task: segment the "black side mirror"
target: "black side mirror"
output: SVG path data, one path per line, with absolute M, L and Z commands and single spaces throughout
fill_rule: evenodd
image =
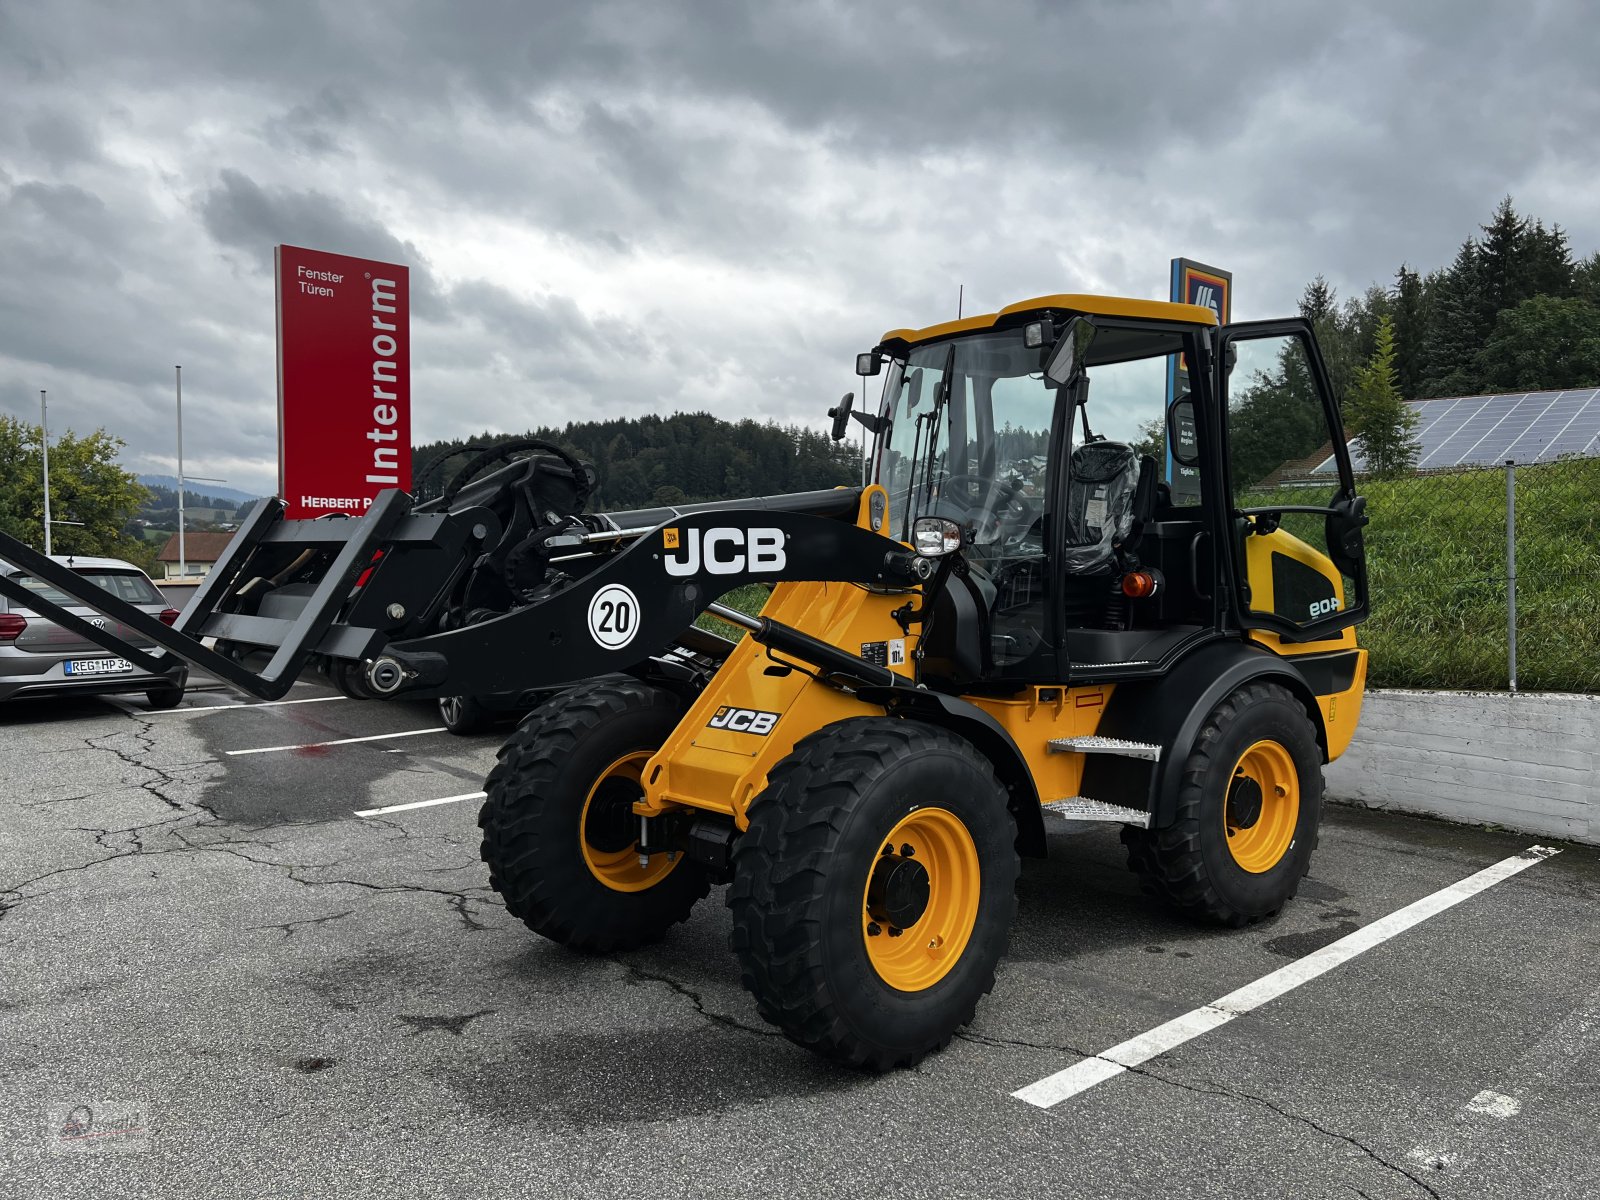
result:
M 1329 550 L 1329 557 L 1342 573 L 1354 577 L 1358 575 L 1358 568 L 1364 560 L 1364 530 L 1370 519 L 1366 513 L 1366 497 L 1351 497 L 1340 494 L 1331 505 L 1334 511 L 1326 517 L 1325 534 Z
M 828 414 L 833 420 L 831 437 L 835 442 L 842 441 L 846 435 L 854 400 L 854 392 L 845 393 L 838 405 L 828 410 Z
M 883 360 L 882 355 L 876 351 L 860 353 L 856 357 L 856 375 L 863 377 L 876 376 L 881 372 Z
M 1045 377 L 1058 386 L 1064 386 L 1073 382 L 1083 373 L 1087 352 L 1096 332 L 1095 327 L 1082 317 L 1072 317 L 1049 355 L 1044 370 Z
M 1188 467 L 1197 466 L 1199 459 L 1194 401 L 1192 395 L 1187 395 L 1177 401 L 1167 410 L 1167 444 L 1172 457 L 1177 464 Z

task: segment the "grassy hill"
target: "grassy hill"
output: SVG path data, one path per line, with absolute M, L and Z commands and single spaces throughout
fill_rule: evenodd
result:
M 1373 614 L 1357 635 L 1371 651 L 1370 684 L 1384 687 L 1505 690 L 1508 679 L 1507 634 L 1506 486 L 1504 470 L 1473 470 L 1362 484 L 1372 522 L 1366 534 Z M 1518 675 L 1520 690 L 1600 692 L 1600 459 L 1578 459 L 1516 469 L 1517 543 Z M 1296 503 L 1296 491 L 1287 488 L 1271 494 L 1281 503 Z M 1252 496 L 1250 504 L 1273 502 Z

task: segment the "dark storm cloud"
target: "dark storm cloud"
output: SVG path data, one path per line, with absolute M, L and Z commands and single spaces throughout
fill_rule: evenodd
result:
M 1600 246 L 1600 207 L 1593 201 L 1600 91 L 1591 81 L 1596 22 L 1585 3 L 1260 5 L 1225 3 L 694 3 L 604 0 L 583 4 L 280 1 L 270 5 L 171 0 L 160 5 L 59 0 L 0 10 L 0 409 L 26 414 L 43 385 L 83 422 L 108 424 L 152 463 L 166 452 L 171 362 L 208 402 L 195 417 L 192 454 L 246 487 L 270 483 L 274 386 L 270 247 L 283 241 L 410 263 L 417 300 L 414 357 L 419 437 L 680 407 L 810 420 L 849 382 L 849 356 L 885 328 L 949 317 L 962 283 L 972 310 L 1064 288 L 1159 294 L 1168 257 L 1181 252 L 1235 269 L 1239 316 L 1282 313 L 1319 271 L 1347 294 L 1387 277 L 1401 260 L 1438 267 L 1502 196 L 1568 228 L 1580 253 Z
M 218 245 L 244 251 L 266 272 L 272 269 L 274 247 L 280 244 L 303 245 L 347 255 L 410 264 L 413 314 L 423 320 L 440 315 L 437 288 L 417 247 L 394 236 L 378 222 L 353 216 L 338 198 L 317 192 L 262 187 L 238 170 L 223 169 L 216 184 L 197 198 L 196 204 L 205 228 Z

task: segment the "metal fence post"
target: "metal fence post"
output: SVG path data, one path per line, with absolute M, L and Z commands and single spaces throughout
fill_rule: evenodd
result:
M 1514 694 L 1517 690 L 1517 616 L 1516 593 L 1516 525 L 1515 462 L 1508 459 L 1506 463 L 1507 498 L 1506 510 L 1507 598 L 1509 690 Z

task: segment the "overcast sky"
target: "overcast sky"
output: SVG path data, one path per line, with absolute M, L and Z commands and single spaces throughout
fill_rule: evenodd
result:
M 853 356 L 889 328 L 952 318 L 962 282 L 969 314 L 1042 293 L 1078 290 L 1164 297 L 1170 257 L 1185 254 L 1236 272 L 1235 317 L 1282 315 L 1317 271 L 1345 293 L 1388 278 L 1399 261 L 1438 267 L 1502 196 L 1568 229 L 1580 254 L 1600 246 L 1600 17 L 1590 3 L 1019 3 L 554 3 L 165 0 L 161 3 L 0 0 L 0 410 L 37 421 L 39 388 L 50 389 L 52 429 L 104 427 L 126 440 L 129 468 L 170 473 L 174 464 L 172 364 L 184 364 L 186 470 L 256 492 L 274 490 L 276 446 L 272 246 L 283 241 L 412 265 L 414 433 L 416 441 L 598 416 L 686 410 L 814 422 L 853 380 Z

